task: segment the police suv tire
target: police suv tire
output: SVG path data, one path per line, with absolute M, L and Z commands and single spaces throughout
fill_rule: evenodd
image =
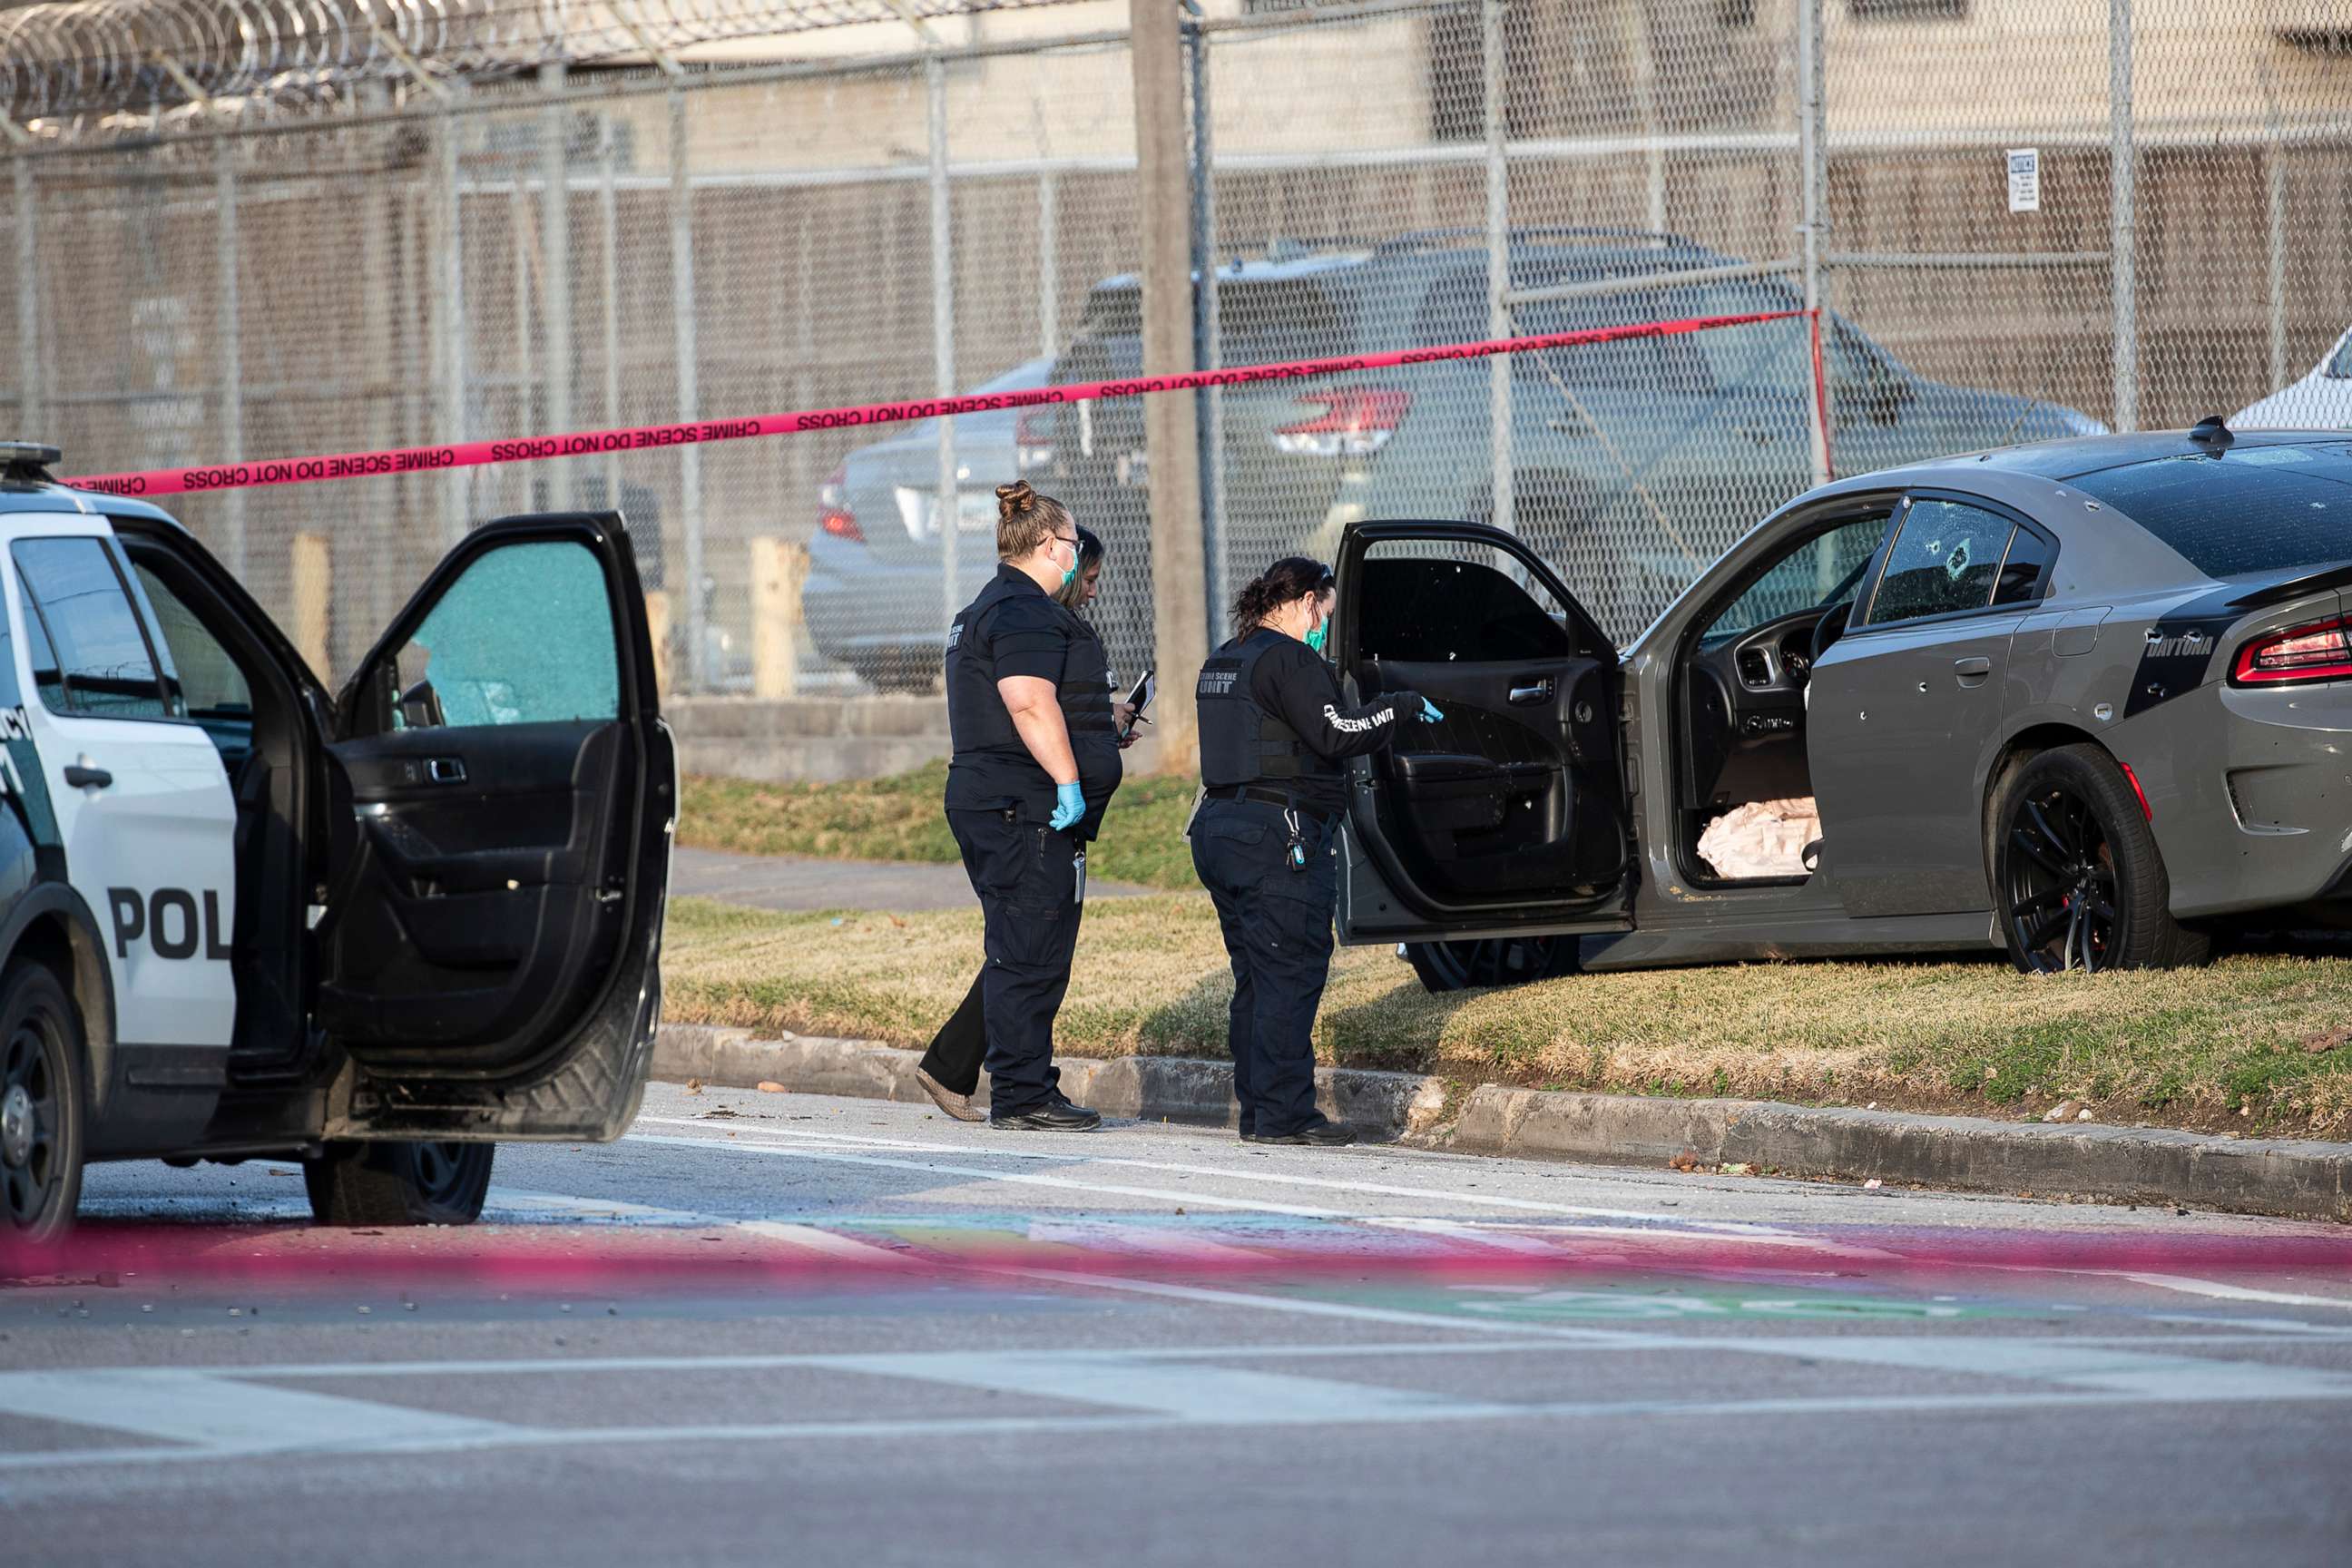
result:
M 2202 966 L 2212 956 L 2210 933 L 2181 925 L 2171 914 L 2168 875 L 2138 795 L 2116 761 L 2099 746 L 2085 742 L 2032 754 L 2012 763 L 1996 783 L 1987 816 L 1988 855 L 1995 916 L 2012 963 L 2025 974 L 2085 967 L 2079 955 L 2091 943 L 2057 935 L 2032 948 L 2025 940 L 2073 904 L 2026 909 L 2029 899 L 2084 899 L 2050 874 L 2049 859 L 2085 866 L 2094 909 L 2112 909 L 2096 969 L 2159 969 Z M 2057 828 L 2063 844 L 2046 842 L 2037 822 Z M 2079 813 L 2075 827 L 2063 819 L 2066 812 Z
M 1516 985 L 1581 972 L 1579 939 L 1572 934 L 1403 944 L 1403 953 L 1428 993 L 1442 994 L 1470 988 Z
M 80 1193 L 87 1132 L 86 1052 L 79 1015 L 64 985 L 47 965 L 21 957 L 0 972 L 0 1238 L 20 1244 L 52 1242 L 66 1234 L 73 1224 Z
M 304 1163 L 305 1183 L 316 1223 L 337 1226 L 386 1226 L 470 1224 L 479 1216 L 487 1195 L 497 1144 L 473 1142 L 350 1142 L 328 1143 L 320 1155 Z

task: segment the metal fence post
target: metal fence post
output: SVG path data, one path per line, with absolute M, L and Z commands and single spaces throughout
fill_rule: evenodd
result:
M 1802 281 L 1805 309 L 1813 314 L 1808 326 L 1824 331 L 1821 313 L 1824 309 L 1822 236 L 1827 223 L 1826 201 L 1827 137 L 1823 47 L 1823 0 L 1799 0 L 1800 132 Z M 1820 486 L 1831 479 L 1827 414 L 1821 395 L 1807 396 L 1811 483 Z M 1806 357 L 1809 382 L 1812 366 L 1809 352 Z
M 1486 142 L 1488 336 L 1496 340 L 1511 335 L 1510 312 L 1506 299 L 1509 285 L 1509 247 L 1507 137 L 1505 0 L 1483 0 L 1484 127 Z M 1489 360 L 1490 402 L 1491 522 L 1506 531 L 1515 531 L 1514 460 L 1511 355 L 1495 355 Z
M 1205 371 L 1222 367 L 1220 296 L 1216 262 L 1218 253 L 1213 182 L 1213 132 L 1210 89 L 1210 44 L 1194 22 L 1184 24 L 1192 124 L 1191 224 L 1192 261 L 1200 306 L 1194 329 L 1195 363 Z M 1226 538 L 1223 515 L 1224 464 L 1222 388 L 1209 387 L 1198 395 L 1202 493 L 1203 550 L 1210 640 L 1221 644 L 1231 632 L 1226 597 Z
M 925 61 L 929 168 L 929 182 L 932 279 L 932 308 L 936 392 L 941 400 L 955 396 L 954 302 L 950 193 L 949 188 L 945 61 L 935 49 Z M 941 610 L 940 627 L 942 640 L 960 606 L 958 585 L 961 516 L 953 417 L 943 416 L 937 420 L 938 457 L 934 515 L 940 534 Z
M 1041 353 L 1050 358 L 1058 354 L 1058 181 L 1052 168 L 1043 168 L 1039 173 L 1038 201 L 1038 287 L 1039 338 Z
M 33 166 L 29 159 L 20 153 L 13 158 L 16 239 L 16 266 L 20 426 L 24 438 L 38 440 L 48 435 L 39 427 L 43 420 L 41 334 L 38 300 L 37 202 Z
M 2110 128 L 2110 232 L 2114 426 L 2117 431 L 2135 431 L 2138 425 L 2138 378 L 2135 250 L 2136 212 L 2133 88 L 2133 24 L 2131 0 L 2109 0 Z
M 541 112 L 541 302 L 546 429 L 556 434 L 573 429 L 572 382 L 576 370 L 572 349 L 566 132 L 566 110 L 561 100 L 567 68 L 559 60 L 543 63 L 539 69 L 539 87 L 550 100 Z M 572 505 L 577 489 L 572 463 L 560 463 L 550 485 L 558 506 Z
M 688 171 L 688 117 L 685 90 L 674 87 L 669 93 L 669 219 L 672 268 L 672 300 L 678 421 L 698 420 L 698 352 L 692 233 L 692 195 Z M 705 609 L 703 595 L 703 492 L 698 448 L 690 444 L 680 447 L 680 481 L 688 646 L 687 689 L 693 692 L 707 689 Z
M 543 431 L 553 428 L 544 422 L 542 410 L 533 405 L 533 388 L 539 379 L 534 370 L 533 292 L 531 285 L 531 258 L 534 247 L 529 195 L 520 176 L 511 186 L 509 218 L 511 232 L 513 312 L 517 360 L 516 383 L 520 418 Z M 537 481 L 529 465 L 517 466 L 512 476 L 520 489 L 519 510 L 530 510 Z
M 604 422 L 609 428 L 622 426 L 618 287 L 618 221 L 614 138 L 610 115 L 599 115 L 598 151 L 600 167 L 601 275 L 604 377 Z M 610 510 L 622 511 L 622 475 L 620 453 L 608 452 L 604 467 L 604 507 Z
M 242 333 L 240 328 L 239 242 L 235 138 L 224 136 L 215 142 L 216 267 L 218 274 L 219 433 L 221 460 L 235 462 L 246 458 L 243 425 Z M 226 556 L 233 572 L 242 581 L 247 576 L 247 499 L 244 489 L 229 489 L 222 497 Z
M 453 443 L 467 440 L 468 392 L 464 314 L 463 233 L 457 117 L 444 110 L 436 124 L 436 202 L 438 212 L 436 253 L 440 267 L 437 309 L 433 311 L 439 440 Z M 467 531 L 468 470 L 451 468 L 444 473 L 442 532 L 452 546 Z
M 2286 210 L 2285 177 L 2278 127 L 2274 115 L 2270 129 L 2273 142 L 2263 153 L 2267 191 L 2266 264 L 2269 333 L 2270 391 L 2277 391 L 2286 384 L 2287 375 L 2285 289 Z

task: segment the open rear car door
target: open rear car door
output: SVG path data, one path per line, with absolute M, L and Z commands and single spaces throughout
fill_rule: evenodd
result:
M 1520 540 L 1484 524 L 1384 521 L 1351 525 L 1340 544 L 1332 641 L 1342 678 L 1360 701 L 1400 688 L 1421 693 L 1444 714 L 1438 723 L 1405 722 L 1391 748 L 1356 761 L 1345 824 L 1339 924 L 1343 941 L 1428 942 L 1626 929 L 1629 843 L 1618 721 L 1618 667 L 1614 647 L 1539 559 Z
M 658 957 L 676 796 L 675 748 L 658 713 L 653 650 L 635 558 L 618 514 L 510 517 L 476 531 L 445 558 L 340 693 L 326 765 L 329 883 L 319 927 L 318 1027 L 350 1058 L 326 1109 L 329 1138 L 613 1139 L 634 1116 L 647 1075 L 659 1003 Z

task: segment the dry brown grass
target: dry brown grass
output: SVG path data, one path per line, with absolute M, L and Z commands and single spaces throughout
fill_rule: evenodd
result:
M 1455 1079 L 1672 1094 L 1711 1094 L 2008 1115 L 2032 1114 L 2063 1098 L 2081 1099 L 2105 1120 L 2289 1135 L 2352 1134 L 2352 961 L 2269 956 L 2233 958 L 2201 971 L 2029 980 L 1995 963 L 1770 964 L 1577 976 L 1515 989 L 1430 996 L 1388 948 L 1341 949 L 1316 1030 L 1325 1061 L 1437 1073 Z M 960 998 L 981 956 L 977 911 L 791 915 L 677 900 L 664 960 L 668 1015 L 672 1019 L 866 1037 L 919 1047 Z M 1058 1048 L 1068 1055 L 1223 1055 L 1230 977 L 1205 895 L 1098 900 L 1088 907 L 1073 986 L 1057 1026 Z

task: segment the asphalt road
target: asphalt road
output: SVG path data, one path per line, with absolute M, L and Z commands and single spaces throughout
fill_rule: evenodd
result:
M 2217 1216 L 1473 1159 L 1393 1149 L 1270 1150 L 1191 1129 L 1127 1125 L 1092 1137 L 992 1133 L 902 1105 L 657 1087 L 620 1144 L 505 1148 L 486 1222 L 470 1229 L 315 1231 L 289 1166 L 95 1169 L 75 1250 L 0 1290 L 0 1538 L 9 1560 L 59 1563 L 640 1564 L 1678 1563 L 2344 1564 L 2352 1555 L 2352 1238 L 2330 1228 Z

